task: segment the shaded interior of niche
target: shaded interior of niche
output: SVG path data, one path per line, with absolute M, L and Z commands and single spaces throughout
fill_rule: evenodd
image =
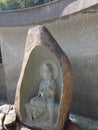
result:
M 3 103 L 7 102 L 6 89 L 5 76 L 4 68 L 2 60 L 2 56 L 1 47 L 0 45 L 0 76 L 1 74 L 0 79 L 0 105 L 5 104 Z
M 25 111 L 24 107 L 26 102 L 30 101 L 31 98 L 36 96 L 37 95 L 39 83 L 41 79 L 40 73 L 39 69 L 42 62 L 43 63 L 45 61 L 49 60 L 54 62 L 57 66 L 58 70 L 58 75 L 56 80 L 57 84 L 57 90 L 58 94 L 57 92 L 58 97 L 56 97 L 57 101 L 56 100 L 57 104 L 60 104 L 61 92 L 62 91 L 61 88 L 62 83 L 61 74 L 60 64 L 59 61 L 55 55 L 54 55 L 47 49 L 43 46 L 37 46 L 31 53 L 27 62 L 27 64 L 25 68 L 23 78 L 21 84 L 21 96 L 20 94 L 21 105 L 20 107 L 23 119 L 25 120 L 24 114 L 25 116 Z

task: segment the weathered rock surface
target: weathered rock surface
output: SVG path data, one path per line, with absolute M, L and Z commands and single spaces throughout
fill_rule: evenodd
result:
M 15 124 L 16 120 L 16 114 L 14 109 L 12 110 L 10 110 L 8 114 L 6 114 L 4 122 L 4 126 L 8 127 L 14 124 Z
M 9 105 L 5 104 L 7 105 L 0 106 L 0 108 L 4 109 L 3 110 L 9 107 L 6 106 L 10 106 L 8 111 L 10 111 L 6 114 L 5 114 L 1 112 L 0 113 L 0 130 L 34 130 L 36 129 L 31 129 L 27 127 L 22 124 L 21 123 L 20 121 L 16 119 L 16 114 L 15 110 L 14 105 Z M 63 130 L 80 130 L 78 126 L 76 124 L 72 124 L 70 120 L 68 118 L 65 123 L 65 128 L 64 126 Z M 11 107 L 11 111 L 10 109 Z
M 13 105 L 5 104 L 1 106 L 0 107 L 0 113 L 3 113 L 8 114 L 8 113 L 13 107 Z
M 5 104 L 5 105 L 0 106 L 0 130 L 3 130 L 8 128 L 6 127 L 12 126 L 13 126 L 13 125 L 16 121 L 16 113 L 14 107 L 14 105 Z
M 34 129 L 30 129 L 26 127 L 23 127 L 19 130 L 32 130 Z
M 69 61 L 67 57 L 56 41 L 46 28 L 42 26 L 37 26 L 37 27 L 30 29 L 28 33 L 26 45 L 24 58 L 21 72 L 20 77 L 18 83 L 16 94 L 15 103 L 15 108 L 18 116 L 22 123 L 31 127 L 31 128 L 38 127 L 37 129 L 41 128 L 43 130 L 52 130 L 61 130 L 63 127 L 64 123 L 67 119 L 67 114 L 69 110 L 71 101 L 72 93 L 72 74 L 70 65 Z M 39 68 L 40 68 L 42 63 L 46 62 L 48 60 L 50 65 L 50 61 L 55 63 L 56 64 L 58 73 L 56 81 L 57 85 L 56 87 L 58 90 L 56 95 L 57 97 L 58 102 L 57 103 L 59 107 L 58 106 L 57 112 L 56 121 L 53 125 L 48 123 L 49 120 L 48 119 L 46 120 L 42 119 L 42 118 L 35 123 L 31 120 L 30 122 L 28 117 L 25 116 L 29 115 L 26 113 L 26 104 L 30 99 L 36 95 L 37 95 L 38 89 L 38 85 L 41 79 L 40 71 Z M 42 125 L 42 121 L 47 123 L 43 123 Z M 37 122 L 37 126 L 36 124 Z

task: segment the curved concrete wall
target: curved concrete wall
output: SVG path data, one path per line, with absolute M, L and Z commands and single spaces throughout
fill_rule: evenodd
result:
M 79 0 L 54 0 L 54 1 L 49 4 L 49 3 L 47 4 L 32 8 L 30 8 L 22 10 L 14 11 L 0 12 L 0 26 L 4 26 L 2 27 L 9 26 L 7 27 L 12 26 L 20 26 L 34 24 L 32 25 L 41 24 L 44 22 L 47 22 L 52 21 L 57 19 L 62 18 L 68 17 L 68 15 L 79 12 L 80 11 L 86 9 L 95 5 L 98 4 L 98 0 L 81 0 L 83 1 Z
M 71 64 L 73 72 L 74 80 L 73 94 L 72 107 L 71 111 L 83 115 L 91 117 L 98 119 L 98 93 L 97 95 L 98 89 L 98 57 L 97 59 L 98 53 L 98 47 L 97 43 L 98 39 L 98 13 L 97 8 L 92 8 L 84 11 L 74 16 L 70 16 L 66 19 L 59 19 L 55 21 L 44 23 L 43 23 L 49 30 L 57 41 L 61 47 L 65 52 L 67 54 Z M 25 45 L 27 32 L 29 28 L 33 27 L 35 25 L 31 25 L 19 27 L 0 27 L 0 42 L 2 51 L 3 61 L 5 72 L 6 83 L 7 89 L 7 93 L 8 101 L 12 103 L 13 103 L 15 95 L 15 92 L 21 68 Z M 67 6 L 67 10 L 72 6 Z M 66 14 L 68 13 L 67 11 Z
M 55 0 L 57 1 L 53 1 L 53 2 L 42 5 L 36 7 L 19 10 L 13 11 L 5 11 L 0 13 L 0 18 L 3 18 L 1 19 L 0 20 L 0 26 L 17 26 L 34 24 L 38 24 L 43 22 L 46 21 L 52 20 L 58 18 L 62 13 L 62 9 L 63 11 L 65 7 L 70 3 L 76 0 Z

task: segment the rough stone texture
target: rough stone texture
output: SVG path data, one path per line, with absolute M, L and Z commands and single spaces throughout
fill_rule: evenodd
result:
M 5 116 L 4 125 L 5 126 L 7 127 L 12 125 L 15 124 L 16 120 L 16 114 L 14 109 L 12 110 L 10 110 L 8 114 Z
M 5 114 L 0 112 L 0 119 L 3 120 L 5 115 Z
M 18 120 L 15 118 L 15 116 L 14 117 L 13 119 L 13 115 L 17 115 L 16 114 L 14 105 L 12 105 L 12 108 L 14 108 L 10 110 L 9 108 L 9 113 L 7 114 L 3 114 L 5 113 L 0 112 L 0 130 L 34 130 L 36 129 L 32 129 L 25 126 Z M 68 115 L 67 118 L 67 119 L 65 123 L 64 122 L 64 126 L 63 130 L 79 130 L 79 128 L 76 124 L 72 124 L 72 122 L 68 119 Z M 4 106 L 5 107 L 6 110 L 6 105 L 4 105 L 2 106 L 1 106 L 4 110 Z M 5 122 L 8 124 L 3 123 Z M 14 119 L 14 123 L 13 121 Z M 10 121 L 10 125 L 9 123 Z M 40 128 L 39 130 L 41 130 Z M 8 116 L 9 115 L 11 116 Z
M 16 114 L 15 110 L 14 105 L 5 104 L 5 105 L 0 106 L 0 130 L 2 130 L 6 129 L 10 126 L 11 126 L 12 128 L 13 124 L 15 124 L 16 120 Z M 12 129 L 7 129 L 9 130 L 10 130 Z
M 3 130 L 2 120 L 0 118 L 0 130 Z
M 10 113 L 9 112 L 13 107 L 13 105 L 6 104 L 1 106 L 0 107 L 0 112 L 6 114 Z
M 26 127 L 22 127 L 20 130 L 32 130 Z M 33 129 L 32 129 L 33 130 Z
M 49 58 L 58 64 L 59 61 L 59 63 L 61 68 L 62 82 L 62 94 L 60 98 L 60 106 L 59 111 L 58 122 L 55 128 L 53 127 L 51 128 L 57 130 L 61 130 L 67 118 L 67 114 L 69 110 L 71 101 L 72 91 L 72 74 L 69 62 L 67 57 L 55 40 L 48 31 L 47 29 L 42 26 L 37 26 L 37 27 L 30 29 L 28 33 L 24 59 L 20 76 L 17 87 L 17 89 L 15 101 L 15 108 L 18 116 L 21 121 L 22 122 L 27 125 L 33 128 L 37 126 L 33 126 L 25 121 L 26 119 L 25 107 L 25 103 L 29 100 L 31 95 L 33 95 L 32 92 L 32 90 L 34 94 L 33 86 L 36 86 L 36 82 L 38 82 L 39 77 L 37 74 L 37 79 L 32 79 L 32 77 L 34 78 L 31 72 L 31 67 L 32 65 L 32 69 L 35 76 L 36 78 L 36 72 L 34 67 L 38 66 L 39 68 L 39 64 L 43 61 L 48 59 L 49 61 Z M 37 55 L 34 53 L 37 52 Z M 51 56 L 50 54 L 51 51 Z M 49 56 L 48 54 L 49 52 Z M 48 127 L 47 129 L 49 129 Z M 32 58 L 29 58 L 30 57 Z M 54 58 L 55 57 L 57 58 Z M 56 60 L 57 59 L 59 60 Z M 35 81 L 32 81 L 33 80 Z M 43 130 L 43 127 L 42 128 Z

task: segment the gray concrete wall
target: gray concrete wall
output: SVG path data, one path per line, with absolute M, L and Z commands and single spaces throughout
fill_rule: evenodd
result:
M 59 19 L 60 18 L 66 18 L 75 13 L 77 13 L 84 10 L 94 6 L 97 5 L 98 5 L 98 0 L 53 0 L 55 1 L 42 5 L 38 6 L 25 9 L 13 11 L 14 10 L 10 11 L 6 11 L 0 12 L 0 26 L 3 27 L 9 27 L 14 26 L 12 27 L 19 26 L 30 25 L 34 24 L 32 25 L 42 24 L 43 22 L 47 22 Z
M 98 13 L 92 14 L 88 14 L 79 15 L 75 17 L 70 17 L 69 20 L 61 22 L 59 21 L 55 23 L 54 28 L 52 25 L 50 30 L 62 48 L 66 53 L 70 61 L 72 68 L 74 80 L 73 89 L 73 97 L 71 111 L 81 115 L 88 116 L 98 119 L 98 74 L 98 20 L 97 22 Z
M 26 25 L 35 24 L 35 25 L 46 21 L 50 21 L 56 19 L 61 15 L 62 15 L 63 11 L 66 7 L 67 6 L 71 3 L 77 0 L 53 0 L 55 1 L 42 5 L 41 5 L 34 7 L 23 9 L 12 11 L 14 10 L 10 11 L 6 11 L 0 12 L 0 26 L 4 26 L 2 27 L 9 26 L 7 27 L 12 26 L 21 26 Z M 94 0 L 94 5 L 96 2 L 96 0 Z M 68 14 L 70 13 L 68 10 Z M 78 4 L 77 2 L 76 4 Z
M 7 98 L 9 103 L 13 103 L 14 101 L 15 93 L 18 80 L 21 68 L 22 62 L 24 51 L 25 44 L 26 40 L 26 34 L 27 36 L 26 31 L 27 33 L 26 28 L 0 28 L 0 40 L 2 55 L 3 62 L 5 74 L 5 76 L 7 91 L 6 89 L 7 94 Z
M 64 50 L 68 57 L 70 61 L 72 68 L 74 80 L 73 87 L 73 97 L 72 102 L 71 111 L 76 113 L 98 119 L 98 93 L 97 95 L 98 89 L 98 59 L 97 57 L 98 55 L 98 14 L 97 12 L 95 13 L 87 13 L 79 14 L 73 17 L 71 16 L 70 15 L 69 19 L 62 20 L 58 20 L 54 22 L 48 23 L 44 24 L 49 30 L 57 41 L 63 50 Z M 32 26 L 27 26 L 23 27 L 4 28 L 0 27 L 1 42 L 2 49 L 3 55 L 2 53 L 4 64 L 4 66 L 6 77 L 7 93 L 9 102 L 13 102 L 12 97 L 14 97 L 17 83 L 19 76 L 19 75 L 21 68 L 24 50 L 27 32 L 27 30 Z

